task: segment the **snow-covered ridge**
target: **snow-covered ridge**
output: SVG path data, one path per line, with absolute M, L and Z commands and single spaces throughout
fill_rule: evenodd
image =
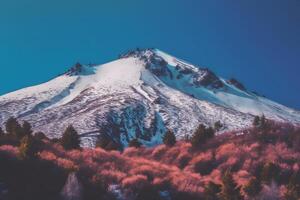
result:
M 0 97 L 0 124 L 3 124 L 11 115 L 31 122 L 36 130 L 42 130 L 51 137 L 59 137 L 64 129 L 69 124 L 73 124 L 82 135 L 84 145 L 90 146 L 94 143 L 96 135 L 107 134 L 119 142 L 126 146 L 130 140 L 136 137 L 148 145 L 153 145 L 161 142 L 162 136 L 167 128 L 174 130 L 178 137 L 182 137 L 187 134 L 191 134 L 199 123 L 211 125 L 218 121 L 224 123 L 224 130 L 240 129 L 250 125 L 254 116 L 263 114 L 272 119 L 300 124 L 300 115 L 299 111 L 291 109 L 250 92 L 236 80 L 226 80 L 218 76 L 208 69 L 196 66 L 167 54 L 157 49 L 147 49 L 131 51 L 123 55 L 117 60 L 101 65 L 82 65 L 78 63 L 71 68 L 68 72 L 46 83 L 13 92 Z

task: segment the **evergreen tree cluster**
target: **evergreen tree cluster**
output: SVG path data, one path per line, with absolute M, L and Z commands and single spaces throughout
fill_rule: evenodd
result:
M 300 198 L 300 172 L 299 170 L 296 172 L 294 172 L 290 179 L 288 184 L 287 186 L 287 190 L 285 194 L 285 196 L 286 200 L 299 200 Z
M 71 125 L 69 125 L 66 129 L 60 141 L 61 145 L 67 150 L 78 149 L 80 148 L 80 139 L 78 134 L 74 127 Z
M 137 138 L 134 139 L 130 141 L 128 146 L 130 147 L 134 147 L 137 148 L 141 147 L 142 144 L 141 144 Z
M 205 187 L 204 192 L 204 199 L 207 200 L 243 200 L 243 197 L 241 193 L 241 189 L 234 180 L 232 174 L 230 170 L 226 170 L 222 177 L 222 184 L 220 185 L 213 182 L 209 182 Z
M 170 130 L 168 130 L 165 134 L 163 138 L 163 143 L 167 146 L 171 147 L 175 145 L 176 143 L 176 137 L 174 133 Z
M 192 145 L 194 148 L 198 148 L 205 143 L 206 143 L 206 141 L 214 137 L 215 135 L 215 130 L 211 127 L 206 127 L 205 125 L 201 124 L 200 124 L 195 131 L 190 139 L 190 141 Z
M 113 139 L 108 136 L 104 134 L 101 134 L 98 139 L 96 143 L 96 147 L 99 147 L 108 151 L 115 150 L 120 150 L 120 145 L 116 143 Z
M 264 115 L 260 116 L 255 116 L 253 120 L 253 126 L 258 129 L 263 129 L 267 128 L 267 120 Z
M 17 137 L 19 139 L 23 138 L 24 136 L 28 136 L 32 134 L 32 128 L 29 122 L 25 121 L 24 121 L 22 125 L 18 122 L 16 118 L 12 117 L 8 119 L 5 125 L 6 130 L 6 134 L 8 134 Z

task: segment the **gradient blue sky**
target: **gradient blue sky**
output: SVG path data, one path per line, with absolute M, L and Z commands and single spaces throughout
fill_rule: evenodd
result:
M 137 47 L 155 47 L 198 65 L 207 66 L 219 75 L 226 78 L 235 77 L 245 84 L 249 88 L 285 105 L 300 109 L 300 0 L 248 0 L 244 1 L 234 0 L 146 0 L 53 0 L 49 1 L 33 0 L 1 0 L 0 5 L 0 95 L 4 93 L 46 81 L 63 72 L 71 65 L 78 61 L 84 63 L 104 63 L 114 59 L 122 52 Z

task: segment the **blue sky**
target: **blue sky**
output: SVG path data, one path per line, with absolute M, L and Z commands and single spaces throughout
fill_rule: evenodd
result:
M 276 101 L 288 106 L 300 109 L 300 11 L 300 0 L 248 0 L 244 1 L 230 0 L 150 0 L 58 0 L 47 1 L 33 0 L 1 0 L 0 5 L 0 94 L 44 82 L 63 72 L 71 65 L 78 61 L 84 63 L 103 63 L 115 59 L 121 53 L 129 49 L 140 47 L 155 47 L 195 64 L 208 67 L 221 76 L 226 78 L 235 77 L 245 84 L 250 90 L 254 90 Z

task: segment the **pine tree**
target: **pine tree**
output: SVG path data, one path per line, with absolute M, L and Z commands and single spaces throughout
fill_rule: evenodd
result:
M 61 139 L 61 145 L 67 150 L 75 149 L 79 149 L 80 147 L 80 141 L 79 136 L 77 132 L 71 124 L 70 126 L 68 126 L 63 135 Z
M 266 163 L 263 167 L 261 176 L 261 180 L 267 183 L 269 183 L 273 180 L 278 181 L 280 173 L 280 168 L 276 164 L 269 162 L 271 163 Z
M 255 116 L 253 121 L 253 125 L 254 127 L 258 127 L 260 123 L 260 117 L 259 116 Z
M 206 127 L 202 124 L 200 124 L 197 128 L 193 135 L 192 135 L 191 139 L 191 143 L 193 147 L 198 147 L 205 142 L 204 134 Z
M 106 136 L 107 135 L 101 134 L 97 140 L 96 145 L 96 147 L 101 147 L 99 148 L 105 149 L 107 145 L 111 142 L 111 139 Z
M 219 198 L 218 194 L 221 192 L 221 185 L 217 184 L 214 183 L 210 181 L 205 187 L 204 190 L 204 199 L 207 200 L 218 200 Z
M 254 200 L 260 192 L 262 190 L 262 186 L 260 181 L 256 178 L 251 178 L 249 182 L 244 186 L 244 191 L 247 195 L 249 197 Z
M 222 179 L 222 188 L 219 196 L 221 200 L 241 200 L 243 199 L 240 193 L 240 186 L 239 188 L 233 179 L 232 175 L 230 171 L 231 170 L 227 170 L 223 176 Z
M 284 196 L 286 200 L 299 200 L 300 198 L 300 171 L 296 171 L 291 177 L 287 186 L 287 190 Z
M 5 134 L 1 127 L 0 128 L 0 137 L 4 135 Z
M 34 134 L 34 138 L 38 140 L 42 140 L 47 139 L 48 141 L 49 137 L 48 139 L 47 136 L 42 132 L 38 132 Z
M 7 134 L 9 134 L 18 137 L 16 138 L 21 138 L 25 135 L 22 134 L 22 128 L 20 124 L 18 122 L 16 118 L 12 117 L 8 119 L 5 125 L 6 126 L 6 130 Z
M 262 130 L 266 129 L 267 127 L 267 120 L 265 116 L 263 114 L 262 116 L 258 117 L 260 116 L 255 116 L 253 121 L 253 125 L 254 127 L 259 129 Z
M 203 124 L 200 124 L 197 128 L 193 135 L 192 134 L 191 140 L 190 140 L 193 147 L 196 148 L 201 147 L 202 144 L 206 143 L 207 140 L 213 138 L 215 134 L 215 130 L 214 129 L 210 127 L 206 128 Z
M 213 138 L 215 135 L 215 131 L 212 127 L 208 127 L 208 129 L 207 127 L 205 131 L 206 139 L 208 139 Z
M 141 147 L 141 143 L 139 142 L 137 138 L 134 139 L 129 142 L 129 147 L 133 147 L 137 148 Z
M 175 145 L 176 141 L 176 138 L 174 133 L 170 130 L 168 130 L 165 134 L 163 138 L 163 143 L 168 146 L 170 146 L 170 147 Z
M 38 146 L 36 142 L 32 136 L 27 136 L 29 135 L 25 136 L 21 139 L 21 140 L 19 148 L 19 157 L 22 159 L 31 159 L 35 158 L 38 151 Z
M 267 119 L 266 120 L 265 115 L 262 115 L 260 119 L 260 125 L 262 129 L 266 127 Z
M 118 150 L 120 149 L 120 145 L 119 145 L 106 135 L 105 134 L 101 134 L 96 143 L 96 147 L 99 147 L 108 151 L 113 150 Z
M 223 128 L 223 124 L 219 121 L 218 121 L 214 123 L 214 127 L 215 131 L 219 131 Z
M 32 130 L 31 124 L 29 122 L 25 121 L 23 123 L 22 129 L 22 133 L 24 136 L 27 135 L 31 135 L 33 131 Z

